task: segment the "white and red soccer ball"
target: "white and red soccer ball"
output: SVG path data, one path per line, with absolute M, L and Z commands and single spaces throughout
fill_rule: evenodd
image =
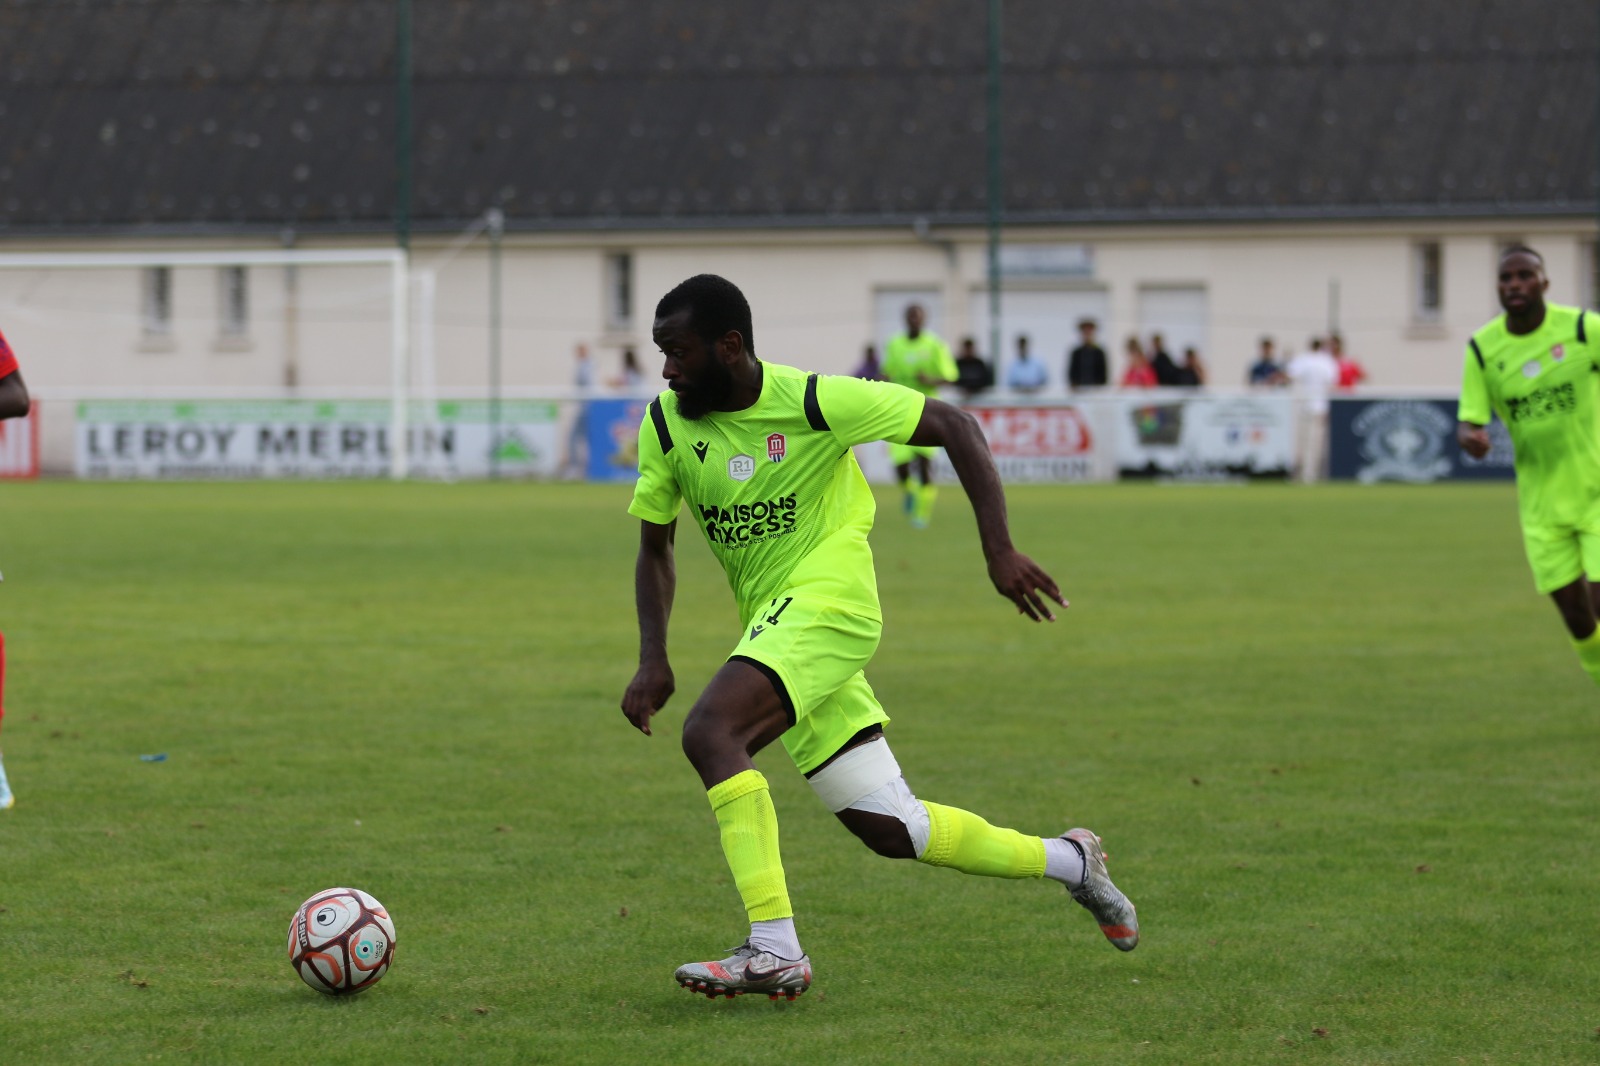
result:
M 336 996 L 351 995 L 377 984 L 391 964 L 395 945 L 394 923 L 378 899 L 360 890 L 337 886 L 314 894 L 299 907 L 291 922 L 288 935 L 288 954 L 292 967 L 306 984 L 320 992 Z

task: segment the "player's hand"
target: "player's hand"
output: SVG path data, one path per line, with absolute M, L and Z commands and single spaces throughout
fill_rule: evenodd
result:
M 1475 459 L 1482 459 L 1490 452 L 1490 440 L 1487 427 L 1473 425 L 1469 423 L 1460 423 L 1458 427 L 1458 443 L 1462 450 Z
M 650 720 L 654 713 L 660 710 L 675 691 L 675 680 L 670 666 L 664 662 L 642 664 L 627 687 L 621 705 L 622 711 L 632 725 L 646 735 L 651 735 Z
M 1064 608 L 1070 606 L 1062 595 L 1055 581 L 1030 558 L 1013 549 L 989 559 L 988 567 L 989 575 L 998 592 L 1016 604 L 1020 612 L 1035 621 L 1056 620 L 1046 601 L 1052 601 Z

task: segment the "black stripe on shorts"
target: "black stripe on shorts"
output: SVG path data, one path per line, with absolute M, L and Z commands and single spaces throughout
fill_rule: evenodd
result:
M 735 661 L 745 663 L 755 668 L 768 678 L 775 690 L 785 711 L 788 723 L 792 727 L 796 721 L 796 714 L 793 702 L 782 679 L 773 668 L 766 664 L 750 657 L 742 655 L 729 656 L 729 662 Z

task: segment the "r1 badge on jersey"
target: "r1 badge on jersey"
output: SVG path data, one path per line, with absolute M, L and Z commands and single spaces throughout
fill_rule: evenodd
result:
M 728 474 L 731 479 L 742 482 L 752 477 L 755 470 L 755 460 L 749 455 L 739 454 L 730 458 L 728 462 Z

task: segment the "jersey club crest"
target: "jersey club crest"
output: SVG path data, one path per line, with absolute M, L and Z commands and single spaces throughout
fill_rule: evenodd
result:
M 769 460 L 773 462 L 781 461 L 786 453 L 786 443 L 785 436 L 780 433 L 772 433 L 767 438 L 767 452 Z

